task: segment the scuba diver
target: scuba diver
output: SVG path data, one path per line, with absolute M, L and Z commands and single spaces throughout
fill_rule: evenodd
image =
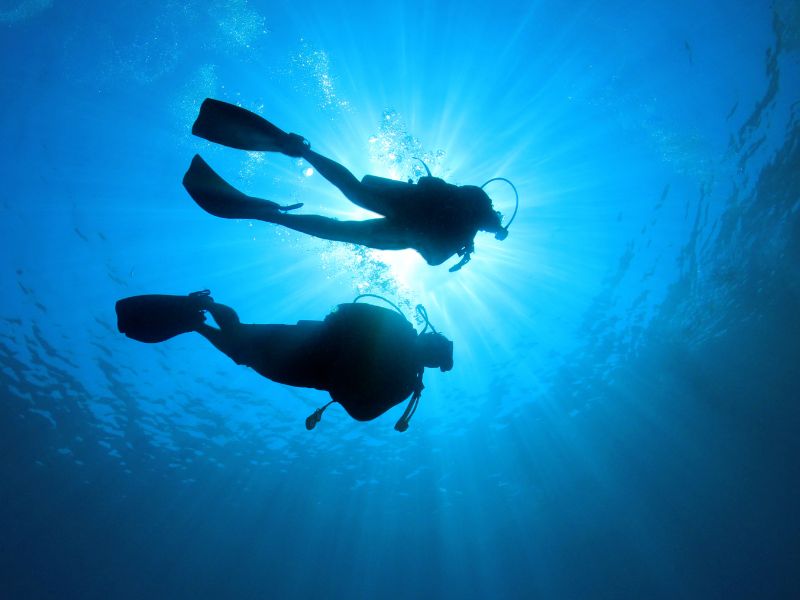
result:
M 323 412 L 331 403 L 339 402 L 351 417 L 359 421 L 371 421 L 411 396 L 405 412 L 395 426 L 398 431 L 405 431 L 416 408 L 424 386 L 422 380 L 424 368 L 438 367 L 443 373 L 453 368 L 453 343 L 433 328 L 423 306 L 417 305 L 417 311 L 427 324 L 419 334 L 396 306 L 378 295 L 362 294 L 351 303 L 339 305 L 321 321 L 303 320 L 294 325 L 270 324 L 242 324 L 233 308 L 214 302 L 207 289 L 186 296 L 168 295 L 141 295 L 121 299 L 116 304 L 119 331 L 136 341 L 158 343 L 187 332 L 197 332 L 236 363 L 250 367 L 263 376 L 278 383 L 327 391 L 333 400 L 307 417 L 306 426 L 310 431 L 320 420 Z M 396 311 L 356 301 L 365 296 L 379 297 L 392 305 Z M 205 311 L 211 314 L 218 327 L 206 324 Z
M 504 178 L 492 178 L 482 186 L 456 186 L 432 176 L 426 164 L 427 176 L 421 177 L 416 184 L 367 175 L 360 181 L 342 165 L 312 150 L 308 141 L 300 135 L 285 132 L 260 116 L 235 105 L 208 98 L 202 103 L 199 115 L 192 128 L 193 134 L 216 143 L 243 150 L 277 152 L 308 161 L 322 176 L 337 187 L 354 204 L 383 216 L 359 221 L 342 221 L 317 215 L 300 215 L 287 213 L 301 207 L 302 203 L 286 206 L 243 194 L 222 179 L 199 155 L 195 156 L 183 180 L 184 187 L 197 204 L 210 214 L 223 218 L 254 219 L 283 226 L 323 239 L 357 244 L 383 250 L 415 249 L 431 266 L 440 265 L 456 253 L 462 260 L 448 270 L 457 271 L 469 261 L 474 250 L 474 238 L 478 231 L 492 232 L 499 241 L 505 239 L 518 207 L 518 195 L 512 183 Z M 514 188 L 516 203 L 514 213 L 506 225 L 502 225 L 502 215 L 493 209 L 492 201 L 483 189 L 489 182 L 506 181 Z

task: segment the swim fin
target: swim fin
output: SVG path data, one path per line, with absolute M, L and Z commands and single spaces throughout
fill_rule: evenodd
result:
M 183 179 L 183 185 L 195 202 L 208 213 L 223 218 L 256 218 L 259 212 L 266 210 L 287 211 L 303 207 L 302 203 L 286 206 L 282 206 L 274 202 L 249 196 L 236 189 L 219 176 L 199 155 L 195 155 Z
M 129 338 L 146 343 L 155 343 L 164 341 L 183 333 L 194 331 L 205 322 L 203 309 L 213 302 L 208 289 L 185 296 L 169 295 L 142 295 L 125 298 L 118 301 L 115 308 L 118 320 L 118 330 Z
M 295 157 L 300 157 L 305 149 L 310 147 L 301 135 L 287 133 L 260 116 L 241 107 L 207 97 L 202 103 L 199 114 L 192 128 L 192 133 L 197 136 L 222 145 L 243 150 L 280 152 Z

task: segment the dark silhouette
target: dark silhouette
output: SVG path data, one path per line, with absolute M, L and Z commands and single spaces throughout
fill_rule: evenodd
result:
M 462 257 L 462 261 L 449 270 L 455 271 L 468 262 L 474 249 L 474 238 L 479 230 L 496 233 L 496 239 L 506 239 L 508 225 L 503 227 L 500 213 L 493 210 L 492 201 L 480 186 L 454 186 L 429 174 L 416 184 L 367 175 L 360 181 L 342 165 L 311 150 L 309 143 L 300 135 L 285 132 L 261 117 L 240 107 L 216 100 L 205 99 L 192 131 L 195 135 L 226 146 L 253 151 L 271 151 L 305 159 L 325 178 L 332 183 L 353 203 L 384 217 L 359 221 L 341 221 L 323 216 L 286 214 L 302 205 L 281 206 L 273 202 L 245 195 L 234 188 L 217 175 L 199 155 L 195 156 L 183 180 L 184 186 L 196 203 L 209 213 L 219 217 L 255 219 L 280 225 L 327 240 L 347 242 L 385 250 L 414 249 L 431 265 L 439 265 L 455 254 Z
M 453 367 L 453 343 L 431 327 L 432 333 L 427 333 L 428 326 L 419 334 L 401 314 L 378 306 L 354 302 L 340 305 L 321 321 L 303 320 L 294 325 L 266 324 L 242 324 L 233 308 L 215 302 L 206 290 L 185 296 L 165 295 L 145 295 L 126 298 L 117 302 L 118 330 L 134 340 L 151 343 L 161 342 L 182 333 L 197 332 L 238 364 L 250 367 L 266 378 L 291 386 L 313 388 L 329 392 L 333 402 L 339 402 L 352 418 L 361 421 L 372 420 L 411 396 L 407 410 L 395 427 L 401 431 L 405 430 L 423 389 L 422 376 L 425 367 L 437 367 L 447 372 Z M 306 420 L 306 425 L 311 430 L 321 417 L 325 405 Z M 205 310 L 211 314 L 218 328 L 205 323 Z M 427 320 L 424 309 L 417 307 Z

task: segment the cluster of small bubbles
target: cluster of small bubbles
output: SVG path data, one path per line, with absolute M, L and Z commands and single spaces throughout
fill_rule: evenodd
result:
M 389 177 L 395 179 L 416 179 L 427 174 L 422 162 L 426 164 L 433 174 L 439 174 L 442 170 L 441 165 L 446 154 L 443 150 L 431 151 L 426 151 L 419 140 L 415 137 L 409 134 L 402 118 L 394 109 L 384 111 L 378 133 L 372 135 L 368 138 L 371 160 L 381 166 Z
M 176 28 L 167 20 L 159 19 L 155 24 L 152 33 L 140 36 L 130 45 L 114 52 L 114 58 L 119 70 L 141 85 L 147 85 L 159 79 L 172 71 L 177 65 L 179 61 L 180 50 Z
M 374 251 L 368 248 L 360 246 L 330 242 L 326 244 L 326 248 L 321 254 L 323 269 L 327 272 L 328 278 L 333 279 L 349 280 L 351 289 L 357 294 L 371 293 L 383 296 L 402 307 L 408 308 L 407 314 L 411 314 L 410 291 L 406 289 L 392 276 L 390 266 L 374 256 Z
M 20 0 L 16 5 L 10 8 L 0 8 L 0 23 L 11 24 L 21 22 L 33 17 L 47 9 L 52 5 L 52 0 Z
M 261 167 L 265 161 L 265 154 L 260 152 L 246 151 L 247 158 L 241 165 L 239 174 L 241 178 L 247 180 L 252 178 Z
M 141 18 L 144 22 L 142 26 L 132 31 L 134 37 L 130 37 L 110 31 L 101 30 L 100 34 L 109 48 L 102 53 L 102 71 L 101 82 L 112 81 L 116 84 L 124 80 L 132 81 L 140 85 L 149 85 L 175 70 L 187 48 L 186 40 L 180 31 L 179 26 L 187 17 L 187 9 L 182 3 L 172 1 L 163 3 L 156 14 L 142 13 Z
M 250 7 L 247 0 L 228 0 L 214 4 L 209 10 L 209 14 L 216 18 L 218 27 L 224 40 L 231 42 L 233 46 L 248 48 L 256 41 L 258 37 L 269 33 L 265 18 L 255 9 Z
M 694 177 L 701 181 L 709 179 L 715 166 L 710 157 L 714 154 L 708 150 L 708 141 L 701 136 L 697 130 L 687 131 L 675 122 L 668 121 L 664 118 L 657 98 L 651 98 L 641 103 L 643 117 L 636 126 L 640 130 L 649 134 L 651 139 L 664 162 L 671 165 L 678 174 Z
M 327 52 L 313 48 L 307 41 L 301 39 L 301 49 L 291 56 L 292 73 L 296 71 L 310 79 L 311 85 L 315 94 L 319 97 L 319 107 L 323 109 L 334 109 L 347 110 L 351 107 L 348 101 L 339 97 L 336 91 L 335 77 L 331 74 L 330 60 Z M 306 87 L 306 82 L 300 79 L 301 87 Z

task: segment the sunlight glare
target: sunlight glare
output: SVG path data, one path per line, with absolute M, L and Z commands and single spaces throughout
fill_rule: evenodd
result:
M 414 282 L 418 281 L 420 268 L 425 266 L 424 260 L 412 250 L 391 251 L 389 250 L 371 250 L 367 253 L 371 258 L 387 266 L 391 277 L 399 289 L 407 289 L 416 287 Z

